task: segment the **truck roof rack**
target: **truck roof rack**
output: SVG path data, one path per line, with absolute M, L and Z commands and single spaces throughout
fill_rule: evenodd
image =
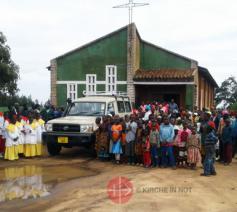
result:
M 117 91 L 112 92 L 100 91 L 92 92 L 88 92 L 84 90 L 83 93 L 84 96 L 108 96 L 113 97 L 111 96 L 120 97 L 128 97 L 127 94 L 127 92 Z

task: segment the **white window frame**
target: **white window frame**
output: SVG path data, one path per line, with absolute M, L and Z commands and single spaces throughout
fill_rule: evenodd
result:
M 116 93 L 117 91 L 117 66 L 113 65 L 106 65 L 106 92 L 109 93 Z
M 86 93 L 93 94 L 95 94 L 97 90 L 97 75 L 95 74 L 86 74 Z
M 68 83 L 67 86 L 67 98 L 69 98 L 73 101 L 77 99 L 77 83 Z M 72 89 L 73 88 L 75 89 Z

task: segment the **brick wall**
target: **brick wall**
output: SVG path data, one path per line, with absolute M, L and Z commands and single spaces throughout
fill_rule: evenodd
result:
M 133 23 L 128 26 L 128 38 L 127 49 L 128 47 L 127 54 L 127 92 L 132 102 L 135 102 L 135 88 L 133 80 L 134 74 L 136 70 L 136 53 L 137 49 L 136 46 L 137 42 L 136 27 L 134 23 Z
M 51 95 L 50 93 L 51 105 L 52 103 L 55 107 L 57 104 L 57 89 L 56 85 L 57 87 L 56 81 L 57 83 L 57 65 L 56 60 L 51 60 L 50 63 L 51 79 Z

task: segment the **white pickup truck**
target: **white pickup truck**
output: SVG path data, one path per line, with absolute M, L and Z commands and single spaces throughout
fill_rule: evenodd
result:
M 96 117 L 101 117 L 105 115 L 111 114 L 115 114 L 123 117 L 127 114 L 131 114 L 132 110 L 131 102 L 127 96 L 117 95 L 92 95 L 80 98 L 70 104 L 67 108 L 63 117 L 51 120 L 46 123 L 46 132 L 43 133 L 43 139 L 47 146 L 48 151 L 50 155 L 56 155 L 60 153 L 62 147 L 69 148 L 76 146 L 84 146 L 91 149 L 92 151 L 94 150 L 95 134 L 94 132 L 96 128 L 95 121 Z

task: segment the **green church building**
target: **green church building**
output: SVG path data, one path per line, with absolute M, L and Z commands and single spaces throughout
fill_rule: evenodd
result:
M 126 92 L 130 98 L 132 102 L 139 104 L 144 101 L 169 101 L 172 97 L 182 107 L 187 107 L 191 109 L 195 106 L 201 107 L 211 107 L 214 103 L 214 91 L 217 86 L 217 84 L 207 69 L 199 66 L 197 61 L 170 51 L 143 40 L 140 36 L 134 23 L 133 23 L 85 45 L 52 59 L 48 68 L 51 73 L 51 101 L 53 105 L 60 106 L 65 105 L 67 97 L 74 100 L 85 95 L 92 94 L 101 91 L 103 91 L 109 94 L 114 94 L 118 92 Z

